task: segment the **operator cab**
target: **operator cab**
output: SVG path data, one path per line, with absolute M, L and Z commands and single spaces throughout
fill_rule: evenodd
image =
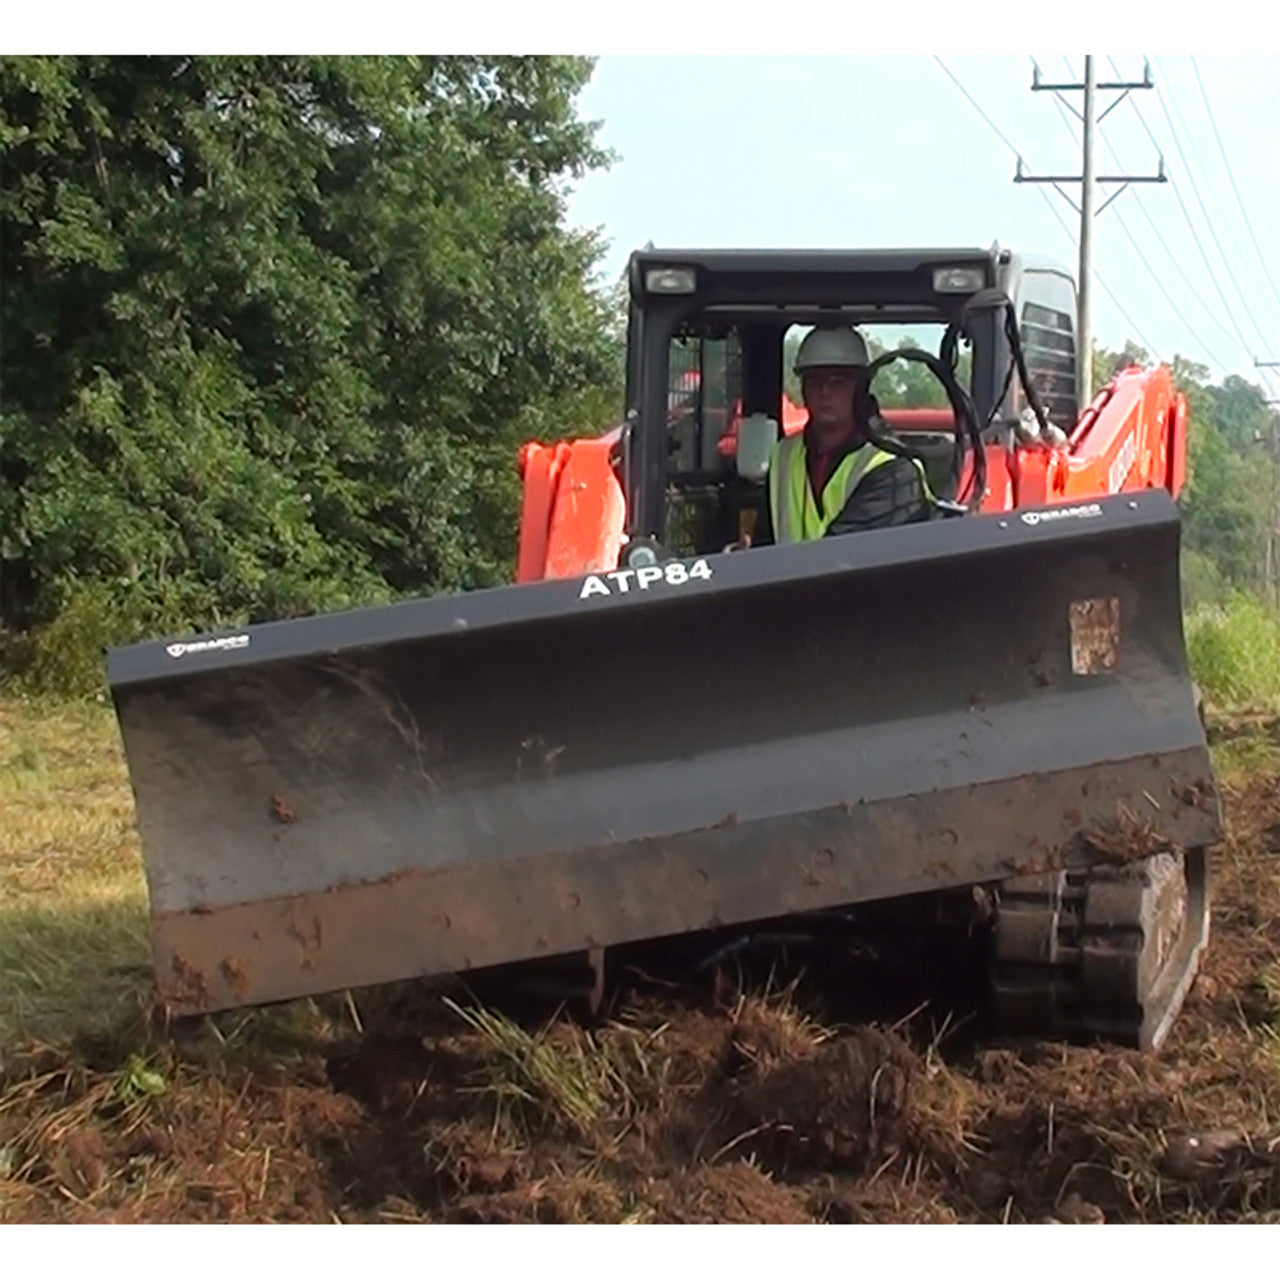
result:
M 1011 364 L 1004 307 L 970 305 L 977 294 L 996 289 L 1014 293 L 1029 370 L 1047 415 L 1066 430 L 1075 424 L 1074 288 L 1069 275 L 1047 261 L 1024 261 L 995 246 L 988 250 L 768 251 L 640 251 L 631 258 L 624 482 L 628 497 L 628 536 L 657 541 L 673 555 L 706 554 L 751 533 L 768 497 L 763 462 L 776 435 L 802 429 L 806 416 L 793 363 L 800 340 L 812 325 L 857 325 L 873 358 L 870 392 L 881 413 L 880 428 L 899 448 L 922 458 L 936 497 L 968 503 L 974 495 L 959 492 L 960 454 L 1004 432 L 1027 403 L 1017 377 L 1005 378 Z M 902 349 L 915 353 L 875 367 Z M 963 419 L 957 446 L 957 403 Z

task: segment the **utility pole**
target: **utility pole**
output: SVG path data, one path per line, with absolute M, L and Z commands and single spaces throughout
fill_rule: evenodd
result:
M 1078 328 L 1077 351 L 1084 353 L 1077 366 L 1078 407 L 1081 411 L 1089 404 L 1092 394 L 1092 251 L 1094 208 L 1094 144 L 1096 127 L 1095 112 L 1095 81 L 1092 55 L 1086 55 L 1083 87 L 1082 164 L 1078 274 Z
M 1051 91 L 1082 121 L 1082 166 L 1080 175 L 1033 176 L 1025 171 L 1020 156 L 1014 181 L 1018 183 L 1049 183 L 1064 196 L 1080 216 L 1077 306 L 1077 401 L 1081 412 L 1092 398 L 1092 286 L 1093 232 L 1095 213 L 1099 214 L 1130 185 L 1136 183 L 1162 183 L 1167 181 L 1162 155 L 1156 175 L 1096 175 L 1094 149 L 1097 126 L 1131 90 L 1153 88 L 1149 64 L 1144 63 L 1143 81 L 1096 82 L 1093 55 L 1086 55 L 1083 83 L 1051 83 L 1042 81 L 1039 66 L 1034 67 L 1031 91 Z M 1095 193 L 1098 184 L 1118 184 L 1119 188 L 1094 211 Z M 1096 112 L 1097 91 L 1120 91 L 1099 116 Z M 1073 91 L 1083 91 L 1083 111 L 1078 110 L 1061 95 Z M 1062 189 L 1062 184 L 1077 183 L 1082 187 L 1079 205 Z
M 1280 538 L 1280 417 L 1276 411 L 1280 404 L 1280 400 L 1266 399 L 1263 404 L 1272 410 L 1270 426 L 1269 452 L 1271 465 L 1271 516 L 1265 569 L 1267 586 L 1273 607 L 1280 611 L 1280 575 L 1276 548 Z M 1255 356 L 1254 365 L 1258 368 L 1280 368 L 1280 361 L 1259 361 Z

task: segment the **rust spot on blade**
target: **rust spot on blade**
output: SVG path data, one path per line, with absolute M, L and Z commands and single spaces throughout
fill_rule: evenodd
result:
M 1172 789 L 1176 798 L 1187 806 L 1212 810 L 1215 803 L 1215 790 L 1211 780 L 1198 778 L 1191 781 L 1177 784 Z
M 1078 675 L 1102 674 L 1115 670 L 1118 663 L 1118 652 L 1120 641 L 1120 607 L 1118 597 L 1073 600 L 1069 608 L 1072 671 Z
M 829 878 L 825 873 L 831 866 L 834 860 L 834 855 L 830 849 L 823 848 L 818 850 L 805 863 L 802 868 L 802 877 L 805 884 L 810 887 L 819 887 L 825 885 Z
M 270 801 L 270 808 L 272 816 L 281 823 L 291 823 L 297 821 L 297 814 L 282 795 L 272 794 Z
M 179 951 L 172 955 L 171 968 L 175 979 L 172 992 L 177 1001 L 190 1005 L 205 1005 L 209 1003 L 209 993 L 203 972 L 196 966 L 192 964 Z
M 243 997 L 248 990 L 249 982 L 246 962 L 240 958 L 229 956 L 223 959 L 219 967 L 223 976 L 238 996 Z
M 309 921 L 300 921 L 296 915 L 291 915 L 285 932 L 298 943 L 301 955 L 301 964 L 303 968 L 312 968 L 314 955 L 320 951 L 322 944 L 322 927 L 319 915 L 312 915 Z

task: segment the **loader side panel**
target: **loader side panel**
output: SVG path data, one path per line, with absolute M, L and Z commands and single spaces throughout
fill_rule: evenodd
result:
M 133 781 L 150 888 L 155 962 L 161 995 L 183 1013 L 498 963 L 1007 876 L 1098 858 L 1098 831 L 1195 847 L 1218 836 L 1217 804 L 1185 662 L 1178 589 L 1176 508 L 1162 491 L 1042 512 L 981 516 L 686 562 L 660 569 L 527 585 L 248 629 L 237 636 L 114 651 L 109 668 Z

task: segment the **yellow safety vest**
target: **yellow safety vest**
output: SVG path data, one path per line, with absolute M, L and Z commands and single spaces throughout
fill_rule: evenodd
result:
M 826 480 L 820 500 L 816 499 L 809 481 L 803 431 L 779 439 L 774 446 L 768 472 L 770 510 L 775 542 L 779 544 L 820 539 L 843 509 L 855 489 L 864 477 L 877 467 L 894 460 L 898 456 L 867 442 L 846 455 Z

